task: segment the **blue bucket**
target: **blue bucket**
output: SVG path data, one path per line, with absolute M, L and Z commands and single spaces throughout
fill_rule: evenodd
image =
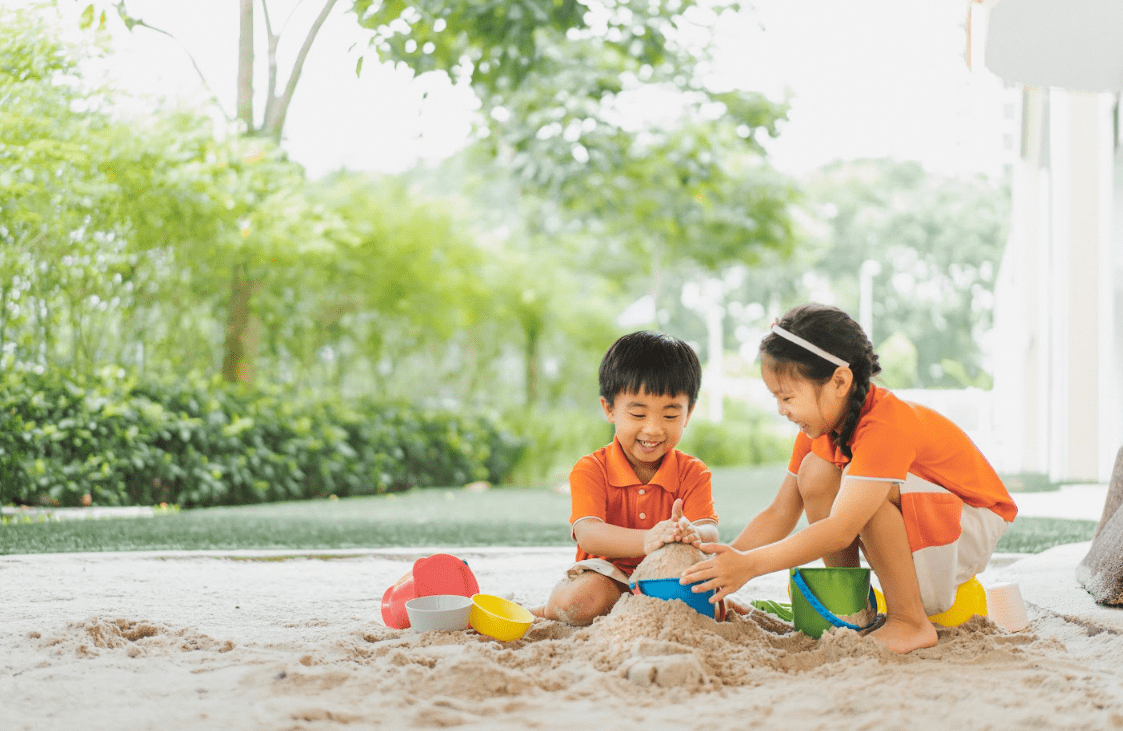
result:
M 715 619 L 720 613 L 719 604 L 713 604 L 708 601 L 716 592 L 712 590 L 696 593 L 691 590 L 691 585 L 681 585 L 678 578 L 640 580 L 629 585 L 634 592 L 644 595 L 666 600 L 678 599 L 684 602 L 701 614 Z

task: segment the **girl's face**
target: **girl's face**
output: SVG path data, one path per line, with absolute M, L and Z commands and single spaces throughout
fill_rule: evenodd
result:
M 762 363 L 762 376 L 765 383 L 776 399 L 779 413 L 799 427 L 800 431 L 812 439 L 834 432 L 842 425 L 853 375 L 849 368 L 839 367 L 826 383 L 820 385 L 794 374 L 780 373 Z

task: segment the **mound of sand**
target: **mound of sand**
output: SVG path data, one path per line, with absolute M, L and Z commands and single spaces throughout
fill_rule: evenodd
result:
M 668 543 L 646 556 L 636 568 L 631 577 L 633 581 L 669 578 L 678 578 L 685 569 L 709 557 L 704 552 L 690 544 L 678 543 Z

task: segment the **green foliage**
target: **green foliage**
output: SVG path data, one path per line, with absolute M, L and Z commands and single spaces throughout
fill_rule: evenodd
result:
M 513 483 L 531 485 L 563 480 L 579 458 L 611 442 L 614 428 L 605 419 L 598 406 L 584 409 L 566 408 L 514 410 L 502 419 L 506 429 L 520 437 L 528 446 L 510 479 Z M 777 432 L 774 423 L 764 411 L 730 402 L 727 417 L 721 424 L 704 420 L 695 412 L 677 449 L 705 461 L 708 467 L 753 466 L 786 461 L 791 451 L 792 437 Z
M 416 72 L 441 71 L 454 75 L 466 74 L 474 85 L 493 90 L 518 86 L 530 73 L 539 72 L 545 47 L 561 38 L 594 34 L 604 46 L 651 66 L 662 64 L 675 47 L 676 25 L 684 22 L 684 15 L 699 5 L 693 0 L 621 0 L 615 3 L 592 0 L 395 0 L 354 0 L 352 8 L 362 26 L 375 31 L 370 43 L 384 61 L 404 63 Z M 727 7 L 736 7 L 738 3 L 713 3 L 706 6 L 718 12 Z
M 520 457 L 525 445 L 484 418 L 362 400 L 343 405 L 319 402 L 298 403 L 287 393 L 253 393 L 219 383 L 136 382 L 109 375 L 96 381 L 8 373 L 0 387 L 0 503 L 77 506 L 87 494 L 96 505 L 173 503 L 189 506 L 236 504 L 337 495 L 375 494 L 423 485 L 458 485 L 477 480 L 502 481 Z
M 3 15 L 0 54 L 6 61 L 0 95 L 0 367 L 67 372 L 76 384 L 105 366 L 148 375 L 233 372 L 248 362 L 257 368 L 256 382 L 312 393 L 325 412 L 310 422 L 344 430 L 346 444 L 381 445 L 378 435 L 350 427 L 355 404 L 403 400 L 451 409 L 565 413 L 594 390 L 596 362 L 619 332 L 612 316 L 643 291 L 672 291 L 659 282 L 784 254 L 793 240 L 788 210 L 795 189 L 768 167 L 759 137 L 775 134 L 786 107 L 749 91 L 709 91 L 694 71 L 705 55 L 677 25 L 703 8 L 690 0 L 610 3 L 542 0 L 505 3 L 428 0 L 415 3 L 354 3 L 385 55 L 417 70 L 469 68 L 490 126 L 479 145 L 455 162 L 468 168 L 447 175 L 439 198 L 420 174 L 395 179 L 343 174 L 312 184 L 274 143 L 227 129 L 216 134 L 212 120 L 199 113 L 156 109 L 144 120 L 118 114 L 112 95 L 84 84 L 78 59 L 90 49 L 69 47 L 33 16 Z M 330 449 L 342 438 L 326 426 L 305 434 L 280 423 L 280 396 L 221 396 L 233 435 L 191 422 L 205 415 L 180 407 L 174 424 L 129 422 L 169 433 L 169 443 L 115 443 L 105 501 L 149 499 L 159 491 L 189 491 L 192 505 L 303 495 L 314 489 L 347 494 L 387 483 L 380 446 L 341 457 Z M 538 479 L 602 444 L 600 422 L 577 423 L 567 437 L 551 417 L 520 421 L 535 444 L 518 468 Z M 651 90 L 675 100 L 679 113 L 634 127 L 622 122 L 625 104 Z M 54 454 L 42 464 L 51 486 L 63 485 L 63 469 L 92 482 L 101 464 L 79 468 Z M 98 1 L 82 26 L 104 25 L 105 10 L 116 10 L 129 28 L 146 26 L 120 3 Z M 159 486 L 132 480 L 118 457 L 161 469 Z M 180 451 L 187 477 L 155 462 Z M 302 481 L 286 476 L 296 453 L 301 453 Z M 440 473 L 472 475 L 477 470 L 448 464 Z M 144 398 L 166 409 L 164 392 L 158 389 Z M 355 478 L 349 459 L 370 474 Z M 381 410 L 374 422 L 396 423 Z
M 548 481 L 565 480 L 575 463 L 583 456 L 599 449 L 613 441 L 613 427 L 606 420 L 599 406 L 586 409 L 520 409 L 506 415 L 503 422 L 508 429 L 523 439 L 528 445 L 528 449 L 512 475 L 511 480 L 519 484 L 533 485 Z
M 918 387 L 919 382 L 917 349 L 907 337 L 900 333 L 895 333 L 888 338 L 875 346 L 882 370 L 878 377 L 885 386 L 891 389 L 906 389 Z
M 773 421 L 761 410 L 740 404 L 729 403 L 728 412 L 722 422 L 717 423 L 701 419 L 697 413 L 691 420 L 678 447 L 679 449 L 700 459 L 710 468 L 759 465 L 783 462 L 790 456 L 792 441 L 791 437 L 777 432 Z
M 841 306 L 856 316 L 858 271 L 864 261 L 873 259 L 881 265 L 880 273 L 873 277 L 873 317 L 875 343 L 894 332 L 906 333 L 917 350 L 917 374 L 920 387 L 962 387 L 984 383 L 978 334 L 991 326 L 994 301 L 994 289 L 1008 225 L 1008 193 L 999 185 L 983 178 L 951 179 L 925 172 L 919 164 L 876 160 L 840 163 L 824 168 L 808 183 L 808 200 L 822 213 L 830 231 L 830 244 L 814 267 L 821 276 L 831 281 Z
M 799 243 L 788 257 L 764 248 L 757 263 L 734 271 L 739 282 L 727 291 L 733 329 L 743 328 L 743 340 L 755 347 L 775 317 L 790 307 L 810 301 L 826 301 L 859 318 L 859 273 L 866 260 L 880 264 L 880 272 L 872 276 L 872 337 L 887 376 L 897 387 L 936 388 L 988 387 L 979 336 L 991 327 L 995 288 L 1008 222 L 1009 195 L 1005 183 L 981 177 L 953 178 L 925 171 L 918 163 L 873 159 L 831 163 L 810 176 L 802 189 L 795 236 Z M 682 318 L 674 324 L 698 333 L 702 326 L 696 319 Z
M 635 55 L 585 34 L 540 39 L 535 72 L 516 88 L 483 97 L 489 120 L 488 136 L 480 143 L 513 180 L 525 219 L 546 237 L 528 236 L 527 247 L 546 246 L 553 253 L 558 232 L 571 231 L 599 244 L 586 250 L 576 265 L 616 279 L 633 292 L 646 292 L 662 303 L 660 280 L 665 270 L 688 269 L 719 271 L 735 263 L 756 263 L 766 251 L 789 252 L 794 241 L 789 209 L 797 197 L 794 185 L 769 166 L 759 137 L 774 134 L 787 106 L 748 91 L 713 92 L 696 76 L 692 51 L 679 46 L 662 64 L 652 65 Z M 660 113 L 643 116 L 630 109 L 650 108 L 657 99 Z

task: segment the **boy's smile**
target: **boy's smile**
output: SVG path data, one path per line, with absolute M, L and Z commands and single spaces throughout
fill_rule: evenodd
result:
M 614 424 L 616 437 L 641 482 L 647 484 L 657 471 L 663 457 L 677 445 L 690 415 L 689 397 L 685 394 L 671 396 L 650 394 L 642 386 L 638 393 L 619 393 L 611 405 L 602 397 L 601 403 L 609 422 Z

